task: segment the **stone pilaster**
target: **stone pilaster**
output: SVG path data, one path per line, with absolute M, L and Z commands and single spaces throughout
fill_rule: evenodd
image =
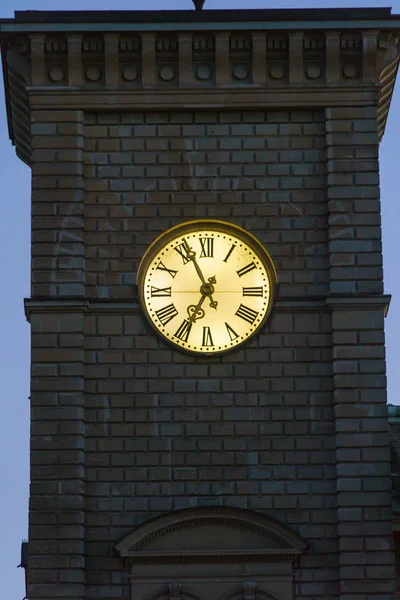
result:
M 84 413 L 83 374 L 83 317 L 82 306 L 69 307 L 70 312 L 62 312 L 63 308 L 54 303 L 51 312 L 42 308 L 37 314 L 33 308 L 30 316 L 32 336 L 31 396 L 31 477 L 29 515 L 29 551 L 27 596 L 33 600 L 56 598 L 79 600 L 84 599 Z
M 389 299 L 383 296 L 379 189 L 377 156 L 378 143 L 375 107 L 344 109 L 327 109 L 327 131 L 330 279 L 330 296 L 327 301 L 332 308 L 334 397 L 336 443 L 340 594 L 342 600 L 353 598 L 393 598 L 393 572 L 390 464 L 386 399 L 384 332 L 384 312 Z
M 35 111 L 32 115 L 32 147 L 33 153 L 32 176 L 32 284 L 31 293 L 32 297 L 48 298 L 57 296 L 59 298 L 84 297 L 84 251 L 83 228 L 83 168 L 82 163 L 83 135 L 82 111 L 52 111 Z

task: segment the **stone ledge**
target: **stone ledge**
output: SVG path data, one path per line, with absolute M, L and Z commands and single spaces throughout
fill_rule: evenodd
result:
M 385 317 L 387 316 L 391 299 L 391 295 L 387 294 L 372 296 L 363 296 L 334 297 L 334 296 L 326 298 L 326 306 L 332 310 L 369 310 L 374 309 L 383 311 Z
M 273 310 L 279 312 L 317 312 L 329 310 L 382 310 L 387 317 L 391 295 L 381 295 L 383 296 L 355 297 L 302 298 L 281 298 L 277 299 Z M 137 314 L 141 313 L 141 306 L 135 298 L 135 291 L 133 300 L 128 302 L 120 301 L 104 301 L 84 299 L 68 300 L 60 299 L 38 300 L 27 298 L 23 299 L 26 318 L 30 323 L 31 315 L 41 313 L 83 312 L 93 314 L 112 313 Z
M 285 24 L 285 30 L 271 28 L 272 22 L 257 21 L 252 24 L 244 22 L 236 24 L 229 19 L 235 11 L 219 11 L 227 22 L 217 24 L 212 21 L 195 25 L 207 25 L 206 31 L 197 30 L 193 22 L 213 12 L 197 13 L 186 11 L 190 21 L 175 23 L 180 29 L 187 25 L 188 31 L 179 31 L 169 23 L 150 23 L 146 32 L 143 23 L 123 24 L 111 19 L 107 24 L 100 22 L 92 32 L 78 33 L 76 23 L 69 32 L 67 22 L 49 23 L 23 23 L 19 19 L 0 22 L 0 34 L 10 135 L 17 148 L 17 154 L 29 165 L 31 161 L 28 108 L 76 108 L 95 110 L 100 106 L 115 110 L 132 110 L 132 105 L 148 109 L 196 106 L 200 108 L 219 107 L 224 108 L 264 106 L 271 107 L 309 105 L 322 107 L 355 103 L 378 105 L 379 135 L 383 135 L 400 56 L 397 42 L 399 35 L 399 17 L 389 15 L 385 24 L 373 19 L 365 21 L 329 21 L 331 12 L 318 11 L 318 31 L 313 30 L 313 22 Z M 164 11 L 163 16 L 173 16 L 173 11 Z M 346 28 L 356 23 L 356 32 Z

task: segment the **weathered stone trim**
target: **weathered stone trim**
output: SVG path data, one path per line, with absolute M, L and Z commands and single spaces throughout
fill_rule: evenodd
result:
M 354 39 L 354 50 L 341 43 L 355 36 L 346 30 L 350 22 L 319 22 L 319 29 L 325 32 L 325 41 L 318 49 L 318 56 L 309 61 L 307 39 L 314 23 L 286 23 L 285 45 L 273 44 L 282 36 L 271 31 L 271 23 L 253 23 L 252 42 L 242 64 L 236 64 L 238 56 L 228 50 L 232 32 L 245 27 L 234 22 L 227 24 L 199 23 L 215 33 L 215 76 L 207 65 L 209 54 L 206 48 L 193 54 L 192 47 L 194 24 L 190 23 L 190 32 L 183 29 L 181 34 L 173 33 L 174 25 L 181 27 L 189 23 L 170 24 L 168 36 L 177 40 L 178 53 L 168 64 L 169 49 L 156 48 L 158 41 L 157 25 L 151 24 L 152 32 L 146 31 L 143 23 L 113 25 L 110 29 L 105 23 L 93 23 L 92 34 L 79 35 L 75 26 L 65 38 L 68 48 L 64 63 L 52 49 L 45 51 L 45 32 L 53 30 L 44 24 L 1 23 L 2 49 L 9 67 L 4 70 L 7 103 L 9 107 L 11 137 L 24 161 L 30 165 L 23 114 L 29 113 L 29 105 L 43 109 L 50 104 L 60 109 L 73 107 L 92 110 L 101 105 L 118 111 L 135 105 L 138 109 L 160 106 L 171 108 L 198 106 L 198 93 L 201 85 L 204 107 L 328 106 L 357 103 L 361 105 L 378 103 L 379 139 L 383 135 L 399 60 L 397 44 L 399 30 L 386 31 L 376 21 L 357 22 L 357 29 L 362 31 Z M 8 57 L 15 33 L 23 34 L 29 30 L 30 48 L 30 77 L 22 79 L 24 67 L 10 64 Z M 133 64 L 141 64 L 141 74 L 135 66 L 123 67 L 123 59 L 118 49 L 123 32 L 137 30 L 140 43 L 130 51 Z M 83 49 L 85 39 L 96 39 L 98 43 Z M 158 89 L 157 95 L 145 93 L 146 88 Z M 65 23 L 57 25 L 57 33 L 64 29 Z M 270 48 L 272 48 L 273 62 L 270 68 Z M 338 87 L 332 90 L 329 85 L 338 82 Z M 200 64 L 200 77 L 196 75 Z M 203 54 L 205 65 L 200 63 Z
M 24 312 L 29 323 L 33 314 L 42 313 L 59 313 L 63 312 L 70 313 L 79 312 L 92 313 L 103 313 L 124 314 L 128 313 L 141 314 L 141 308 L 139 302 L 133 299 L 137 297 L 135 291 L 132 301 L 123 302 L 117 301 L 105 301 L 75 300 L 38 300 L 26 298 L 24 302 Z M 276 300 L 273 310 L 277 312 L 317 312 L 329 310 L 346 310 L 350 308 L 360 310 L 367 310 L 374 309 L 383 311 L 385 316 L 387 316 L 391 295 L 384 295 L 375 297 L 359 297 L 308 299 L 282 298 Z

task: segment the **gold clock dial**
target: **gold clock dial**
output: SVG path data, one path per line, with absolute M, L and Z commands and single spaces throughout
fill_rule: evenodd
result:
M 225 352 L 240 345 L 253 336 L 265 321 L 272 307 L 276 282 L 276 274 L 270 257 L 258 240 L 244 230 L 231 224 L 219 221 L 204 220 L 185 223 L 166 231 L 150 246 L 139 267 L 138 278 L 139 295 L 143 309 L 152 326 L 168 341 L 181 349 L 191 353 L 206 355 L 213 355 Z

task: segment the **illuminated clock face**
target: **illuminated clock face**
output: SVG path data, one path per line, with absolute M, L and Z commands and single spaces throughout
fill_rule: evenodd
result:
M 139 268 L 138 277 L 139 295 L 144 312 L 151 324 L 163 338 L 186 352 L 207 355 L 219 354 L 239 346 L 256 333 L 264 323 L 272 307 L 276 282 L 275 270 L 269 255 L 257 239 L 243 229 L 225 222 L 205 220 L 185 223 L 169 230 L 156 239 L 144 256 Z

